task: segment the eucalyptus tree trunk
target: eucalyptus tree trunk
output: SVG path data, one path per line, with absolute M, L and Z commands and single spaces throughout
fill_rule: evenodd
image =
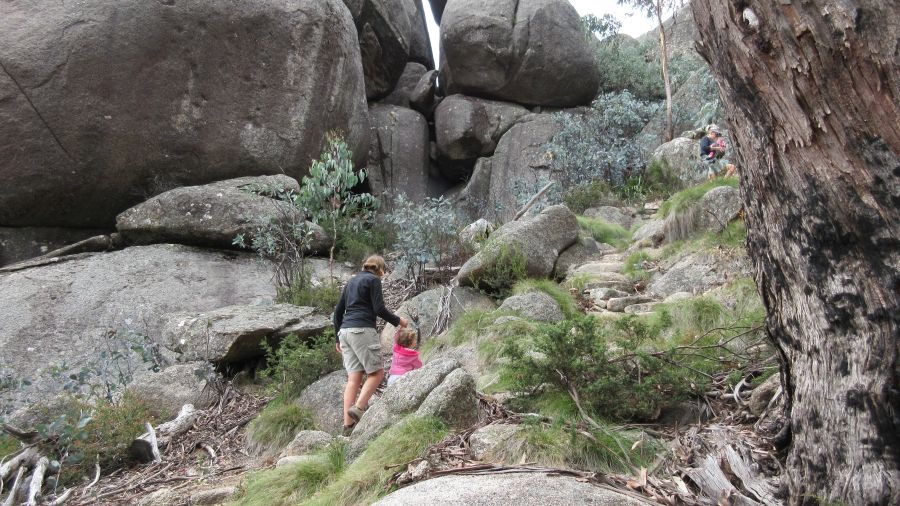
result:
M 898 391 L 898 332 L 900 328 L 900 180 L 900 3 L 895 0 L 692 0 L 692 9 L 700 34 L 699 51 L 710 64 L 718 82 L 737 153 L 748 228 L 748 248 L 754 262 L 757 281 L 768 311 L 767 334 L 780 353 L 791 434 L 785 470 L 792 503 L 900 504 L 900 395 Z
M 667 47 L 667 40 L 663 17 L 664 4 L 662 0 L 657 0 L 654 7 L 659 27 L 659 44 L 661 69 L 666 97 L 666 110 L 664 140 L 667 142 L 672 140 L 674 136 L 673 127 L 673 104 L 672 89 Z

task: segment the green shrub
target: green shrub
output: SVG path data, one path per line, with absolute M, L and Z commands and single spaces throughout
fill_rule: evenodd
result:
M 254 454 L 272 455 L 277 453 L 290 443 L 298 432 L 302 430 L 314 429 L 315 425 L 311 414 L 304 410 L 287 398 L 282 396 L 269 403 L 247 427 L 246 436 L 246 447 Z
M 620 205 L 619 198 L 614 194 L 612 189 L 609 184 L 603 181 L 595 180 L 572 188 L 563 198 L 563 202 L 576 214 L 581 214 L 589 208 L 605 205 Z
M 316 491 L 344 470 L 346 463 L 346 443 L 336 440 L 326 448 L 315 454 L 309 459 L 296 464 L 251 474 L 241 488 L 232 504 L 243 506 L 285 506 L 294 505 L 314 495 Z
M 341 289 L 336 283 L 330 282 L 324 282 L 318 285 L 314 285 L 310 282 L 308 276 L 304 279 L 299 276 L 292 281 L 290 285 L 277 288 L 277 292 L 276 301 L 280 303 L 287 303 L 299 306 L 315 307 L 326 314 L 330 314 L 336 306 L 341 296 Z
M 737 177 L 729 177 L 725 178 L 716 178 L 695 186 L 676 193 L 661 205 L 658 213 L 660 217 L 666 217 L 673 213 L 683 212 L 688 209 L 701 200 L 704 195 L 712 189 L 721 186 L 730 186 L 735 188 L 739 188 L 739 181 Z
M 8 457 L 15 453 L 19 451 L 21 447 L 20 443 L 15 439 L 5 435 L 0 434 L 0 459 L 4 459 L 4 457 Z
M 630 232 L 618 225 L 607 223 L 601 220 L 579 216 L 577 218 L 580 228 L 588 233 L 598 242 L 609 244 L 618 248 L 623 248 L 631 238 Z
M 369 223 L 355 229 L 347 224 L 343 223 L 338 226 L 343 231 L 338 237 L 335 256 L 338 260 L 352 263 L 355 266 L 360 266 L 368 256 L 376 254 L 382 255 L 390 250 L 395 241 L 395 233 L 393 227 L 379 220 L 373 220 Z
M 293 334 L 286 336 L 276 345 L 263 343 L 267 365 L 260 373 L 261 377 L 271 380 L 281 395 L 289 399 L 300 394 L 302 390 L 324 375 L 339 369 L 341 365 L 341 358 L 335 348 L 335 339 L 333 329 L 329 329 L 321 335 L 303 339 Z
M 666 347 L 656 352 L 654 340 L 658 337 L 649 326 L 631 316 L 612 323 L 598 320 L 592 317 L 580 317 L 554 325 L 541 327 L 531 341 L 511 340 L 504 343 L 503 354 L 508 360 L 504 374 L 509 381 L 523 391 L 532 391 L 539 386 L 551 385 L 555 390 L 568 393 L 572 387 L 577 391 L 586 410 L 618 420 L 653 419 L 662 405 L 683 398 L 693 389 L 705 384 L 704 380 L 687 369 L 671 366 L 669 362 L 674 359 Z
M 667 198 L 684 187 L 683 183 L 673 172 L 665 160 L 655 160 L 642 172 L 631 176 L 622 184 L 614 187 L 613 191 L 619 200 L 632 204 L 642 203 L 650 200 Z
M 531 278 L 520 281 L 514 285 L 512 292 L 515 294 L 520 294 L 537 291 L 545 293 L 555 300 L 566 318 L 572 318 L 580 313 L 579 306 L 570 292 L 552 280 L 544 279 L 535 279 Z
M 496 298 L 502 299 L 508 297 L 511 293 L 511 289 L 514 284 L 527 276 L 527 259 L 525 255 L 518 247 L 505 244 L 500 244 L 489 239 L 488 243 L 482 248 L 485 254 L 494 259 L 473 281 L 476 288 Z
M 122 466 L 127 460 L 127 449 L 134 438 L 144 432 L 144 425 L 148 422 L 155 424 L 156 420 L 145 403 L 127 392 L 117 402 L 98 401 L 94 406 L 84 400 L 72 398 L 63 412 L 45 424 L 38 424 L 37 429 L 44 439 L 55 440 L 52 448 L 47 448 L 47 453 L 55 453 L 62 464 L 60 483 L 65 484 L 74 483 L 82 477 L 93 473 L 95 462 L 100 464 L 102 471 L 108 472 Z

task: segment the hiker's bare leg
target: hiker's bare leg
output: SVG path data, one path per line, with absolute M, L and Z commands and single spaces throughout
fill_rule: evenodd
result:
M 368 407 L 368 402 L 382 381 L 384 376 L 384 370 L 381 369 L 368 375 L 360 393 L 359 397 L 356 403 L 357 408 L 364 410 Z
M 353 419 L 349 417 L 348 412 L 350 408 L 355 402 L 362 383 L 363 372 L 361 371 L 348 373 L 348 379 L 344 394 L 343 405 L 343 423 L 345 427 L 354 424 Z

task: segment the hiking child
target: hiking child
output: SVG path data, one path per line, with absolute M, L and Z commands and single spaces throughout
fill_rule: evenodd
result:
M 422 367 L 422 363 L 420 359 L 419 354 L 416 350 L 418 346 L 418 330 L 406 327 L 398 329 L 394 336 L 394 342 L 391 368 L 389 372 L 388 385 L 391 385 L 398 380 L 405 374 L 411 371 Z
M 369 400 L 383 380 L 384 374 L 379 335 L 376 331 L 376 318 L 380 317 L 393 325 L 404 328 L 408 325 L 407 320 L 396 315 L 386 308 L 383 298 L 381 281 L 386 269 L 385 261 L 381 256 L 373 255 L 364 262 L 363 269 L 346 284 L 334 313 L 334 324 L 337 334 L 336 350 L 341 353 L 344 367 L 348 375 L 343 402 L 343 433 L 348 436 L 367 408 Z M 364 373 L 368 377 L 362 382 Z
M 725 159 L 726 147 L 724 139 L 720 137 L 721 133 L 719 128 L 716 124 L 712 124 L 707 127 L 707 133 L 700 141 L 700 158 L 706 165 L 707 178 L 711 179 L 718 175 L 722 170 L 726 170 L 726 176 L 735 175 L 737 170 L 735 165 L 731 164 L 729 160 Z

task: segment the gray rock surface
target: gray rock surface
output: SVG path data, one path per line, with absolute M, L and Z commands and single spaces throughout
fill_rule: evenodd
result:
M 414 62 L 408 62 L 405 67 L 396 85 L 391 93 L 379 102 L 382 104 L 398 106 L 399 107 L 410 108 L 410 98 L 420 81 L 428 71 L 425 66 L 420 63 Z
M 376 506 L 410 506 L 424 504 L 439 506 L 463 505 L 472 506 L 494 506 L 500 504 L 514 504 L 518 506 L 573 505 L 612 506 L 642 506 L 646 503 L 620 493 L 568 477 L 550 476 L 540 473 L 518 473 L 468 476 L 445 476 L 422 481 L 393 493 L 375 503 Z
M 594 289 L 586 290 L 588 297 L 597 305 L 603 308 L 606 308 L 608 299 L 616 298 L 627 297 L 630 293 L 612 288 L 596 288 Z
M 134 381 L 127 387 L 127 391 L 145 403 L 152 413 L 162 420 L 169 420 L 175 418 L 184 404 L 191 404 L 200 410 L 208 407 L 215 397 L 212 389 L 207 387 L 207 381 L 206 376 L 209 371 L 206 362 L 193 362 L 169 366 L 157 373 L 148 374 Z
M 298 406 L 312 413 L 313 419 L 317 428 L 321 431 L 338 436 L 341 432 L 343 423 L 343 395 L 347 380 L 347 374 L 343 369 L 327 375 L 308 386 L 295 401 Z
M 169 506 L 178 502 L 180 495 L 177 491 L 169 488 L 162 488 L 147 494 L 140 499 L 137 503 L 137 506 Z
M 435 68 L 423 12 L 419 8 L 421 4 L 415 0 L 365 0 L 361 12 L 356 21 L 367 99 L 374 100 L 387 96 L 395 87 L 409 61 L 417 62 L 428 68 Z
M 698 216 L 700 231 L 718 232 L 723 230 L 736 217 L 744 205 L 739 190 L 729 186 L 719 186 L 708 191 L 698 203 L 700 211 Z
M 565 317 L 557 302 L 549 295 L 540 291 L 535 291 L 509 297 L 502 303 L 499 309 L 502 310 L 515 312 L 528 319 L 546 323 L 556 323 L 563 320 Z
M 566 206 L 556 205 L 545 209 L 536 216 L 508 223 L 496 230 L 482 250 L 464 264 L 457 277 L 462 286 L 476 286 L 480 283 L 492 283 L 484 277 L 496 266 L 504 251 L 508 254 L 518 253 L 524 257 L 526 274 L 533 277 L 546 277 L 551 275 L 560 253 L 577 240 L 579 228 L 574 214 Z
M 218 363 L 233 363 L 265 355 L 261 344 L 268 338 L 279 338 L 294 334 L 301 338 L 320 334 L 333 325 L 330 319 L 313 308 L 296 306 L 289 304 L 277 304 L 266 306 L 240 305 L 229 306 L 205 312 L 179 312 L 163 316 L 162 342 L 167 348 L 178 354 L 181 361 L 203 360 Z
M 323 431 L 313 430 L 302 430 L 294 438 L 281 452 L 280 457 L 295 456 L 304 455 L 325 447 L 331 443 L 334 439 L 333 435 Z
M 508 440 L 516 435 L 520 429 L 519 425 L 511 424 L 492 423 L 478 429 L 472 433 L 469 439 L 470 449 L 474 458 L 478 460 L 486 460 L 490 461 L 490 454 L 496 448 L 502 445 Z
M 227 5 L 212 2 L 83 0 L 77 5 L 33 1 L 5 2 L 0 20 L 0 59 L 7 71 L 0 80 L 0 192 L 0 226 L 110 227 L 116 214 L 162 190 L 242 176 L 281 173 L 297 178 L 306 173 L 310 162 L 319 156 L 328 130 L 343 130 L 359 167 L 364 164 L 369 134 L 362 69 L 355 26 L 342 0 L 291 3 L 278 0 L 250 0 Z
M 311 461 L 315 458 L 309 455 L 292 455 L 290 456 L 283 456 L 277 459 L 275 466 L 277 470 L 279 469 Z
M 190 492 L 188 503 L 192 506 L 217 505 L 225 503 L 237 493 L 237 487 L 233 486 L 225 486 Z
M 437 416 L 443 418 L 449 425 L 459 428 L 467 427 L 477 420 L 477 401 L 475 396 L 474 381 L 470 375 L 462 369 L 457 361 L 448 359 L 440 359 L 428 363 L 422 368 L 409 372 L 399 381 L 388 387 L 379 401 L 370 406 L 358 423 L 351 436 L 349 452 L 351 456 L 357 456 L 381 433 L 407 415 L 413 413 L 419 416 Z
M 154 245 L 128 248 L 110 253 L 77 255 L 56 260 L 43 265 L 0 274 L 0 353 L 5 371 L 17 377 L 30 380 L 33 384 L 11 391 L 0 392 L 2 409 L 7 412 L 39 397 L 50 396 L 61 388 L 61 384 L 49 375 L 50 368 L 65 365 L 64 374 L 95 364 L 100 351 L 128 336 L 148 336 L 151 343 L 159 338 L 161 329 L 160 315 L 176 311 L 204 311 L 235 304 L 271 302 L 276 295 L 271 280 L 271 268 L 251 254 L 212 251 L 173 245 Z M 117 336 L 113 341 L 108 336 L 111 331 Z
M 424 292 L 403 303 L 396 311 L 397 315 L 405 318 L 418 325 L 421 341 L 424 342 L 433 335 L 433 329 L 441 310 L 441 299 L 447 295 L 447 288 L 439 287 Z M 489 311 L 495 309 L 496 305 L 491 298 L 475 289 L 468 287 L 454 287 L 450 296 L 450 304 L 449 323 L 451 324 L 463 314 L 468 311 L 476 310 Z M 381 334 L 382 349 L 387 352 L 393 348 L 393 338 L 396 328 L 387 322 Z
M 677 260 L 660 275 L 654 278 L 648 287 L 649 292 L 666 297 L 677 292 L 702 293 L 731 279 L 749 276 L 752 272 L 748 260 L 745 255 L 727 256 L 711 252 L 699 252 L 689 254 Z
M 520 118 L 530 113 L 527 109 L 519 105 L 503 102 L 481 99 L 457 94 L 444 98 L 435 110 L 435 132 L 439 156 L 457 162 L 474 161 L 479 157 L 492 155 L 502 137 Z
M 0 267 L 40 256 L 68 245 L 92 237 L 106 233 L 105 229 L 48 228 L 36 227 L 10 228 L 6 227 L 0 227 Z
M 761 416 L 769 404 L 772 399 L 781 387 L 780 377 L 779 374 L 774 374 L 753 390 L 748 403 L 748 407 L 752 414 L 756 416 Z
M 453 0 L 446 5 L 441 22 L 441 70 L 449 94 L 463 93 L 500 99 L 530 105 L 564 107 L 589 104 L 596 95 L 599 87 L 599 77 L 593 53 L 583 30 L 580 18 L 570 3 L 564 0 L 496 0 L 492 2 L 473 0 Z
M 484 218 L 481 218 L 468 225 L 460 232 L 459 237 L 461 242 L 466 245 L 478 249 L 481 245 L 490 235 L 495 229 L 494 225 Z
M 665 222 L 659 219 L 653 219 L 648 221 L 632 234 L 633 247 L 650 246 L 655 246 L 662 242 L 664 238 Z
M 599 206 L 601 207 L 587 209 L 582 215 L 590 218 L 599 219 L 609 224 L 619 225 L 627 230 L 629 230 L 635 221 L 634 212 L 630 209 L 621 208 L 610 206 Z
M 255 188 L 299 192 L 301 186 L 295 179 L 282 175 L 270 176 L 246 177 L 216 182 L 205 185 L 176 188 L 158 195 L 119 214 L 116 219 L 117 229 L 125 241 L 131 244 L 173 243 L 224 248 L 233 248 L 233 240 L 241 233 L 249 243 L 255 220 L 267 216 L 279 219 L 300 221 L 302 217 L 294 208 L 275 199 L 254 193 Z M 332 243 L 323 228 L 312 223 L 308 223 L 313 233 L 310 253 L 315 254 L 326 254 Z
M 412 201 L 421 201 L 428 196 L 429 137 L 428 124 L 423 115 L 413 110 L 395 106 L 378 104 L 371 107 L 370 114 L 372 129 L 369 152 L 368 181 L 374 195 L 397 195 L 404 192 Z
M 548 182 L 558 178 L 559 174 L 551 171 L 551 160 L 545 146 L 561 128 L 551 115 L 531 115 L 524 118 L 503 135 L 493 155 L 488 162 L 479 162 L 481 166 L 476 165 L 475 172 L 484 172 L 479 177 L 479 185 L 467 187 L 465 194 L 470 201 L 483 203 L 483 216 L 498 224 L 506 223 L 514 218 L 520 207 Z M 473 179 L 477 176 L 473 172 Z
M 683 137 L 677 137 L 658 146 L 651 155 L 651 162 L 658 161 L 666 163 L 669 169 L 685 183 L 691 185 L 699 183 L 706 179 L 705 170 L 698 169 L 699 159 L 699 141 Z
M 440 73 L 436 70 L 431 70 L 422 75 L 418 82 L 409 95 L 409 106 L 413 109 L 421 113 L 429 119 L 433 118 L 434 110 L 436 104 L 437 86 L 437 81 Z
M 591 237 L 583 236 L 579 236 L 578 240 L 560 254 L 555 265 L 553 275 L 556 279 L 561 279 L 565 278 L 571 268 L 575 267 L 595 259 L 601 256 L 603 251 L 600 244 Z

